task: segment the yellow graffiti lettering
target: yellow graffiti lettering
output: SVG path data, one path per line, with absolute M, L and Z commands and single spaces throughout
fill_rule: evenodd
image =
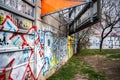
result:
M 0 25 L 3 23 L 4 19 L 4 15 L 0 15 Z

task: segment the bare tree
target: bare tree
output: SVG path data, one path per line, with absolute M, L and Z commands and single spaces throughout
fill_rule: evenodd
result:
M 77 51 L 78 53 L 81 49 L 86 48 L 90 45 L 89 40 L 89 38 L 92 33 L 91 27 L 87 28 L 77 33 L 76 34 L 76 35 L 78 39 L 77 47 Z
M 111 33 L 114 27 L 120 20 L 120 0 L 102 0 L 101 3 L 102 3 L 101 6 L 101 20 L 99 24 L 102 29 L 101 35 L 100 46 L 100 52 L 102 49 L 102 47 L 104 39 Z

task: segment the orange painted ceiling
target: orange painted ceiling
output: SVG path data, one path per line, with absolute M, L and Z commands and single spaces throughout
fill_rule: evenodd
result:
M 52 12 L 54 12 L 61 9 L 70 7 L 71 6 L 77 5 L 81 3 L 82 2 L 80 2 L 73 0 L 42 0 L 42 5 L 41 3 L 42 9 L 41 14 L 43 15 L 48 14 Z

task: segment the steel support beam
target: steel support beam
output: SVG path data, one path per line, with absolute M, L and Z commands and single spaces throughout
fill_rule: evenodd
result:
M 84 2 L 83 4 L 79 4 L 74 6 L 72 6 L 68 8 L 66 8 L 53 12 L 40 16 L 43 17 L 53 14 L 58 13 L 65 10 L 79 6 L 84 5 L 90 3 L 88 2 Z
M 72 31 L 70 28 L 69 35 L 70 35 L 80 31 L 96 23 L 99 21 L 99 18 L 96 16 L 93 17 L 93 22 L 90 21 L 90 18 L 83 22 L 85 23 L 77 25 L 77 27 L 74 32 L 73 28 Z
M 71 23 L 69 24 L 69 29 L 68 30 L 69 30 L 69 35 L 74 34 L 74 33 L 78 32 L 96 23 L 99 22 L 100 19 L 100 11 L 99 11 L 100 10 L 100 3 L 99 2 L 100 2 L 100 0 L 93 0 L 93 2 L 92 1 L 88 3 L 90 3 L 84 6 L 84 8 L 78 14 Z M 82 15 L 84 15 L 84 13 L 89 9 L 90 9 L 91 11 L 93 11 L 93 4 L 96 2 L 97 2 L 97 12 L 93 14 L 93 12 L 90 12 L 92 14 L 90 16 L 88 19 L 86 19 L 85 20 L 81 22 L 79 24 L 77 23 L 80 20 Z M 73 27 L 76 26 L 76 27 Z M 75 25 L 75 24 L 77 24 Z

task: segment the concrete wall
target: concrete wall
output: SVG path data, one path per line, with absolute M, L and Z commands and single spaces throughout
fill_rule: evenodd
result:
M 73 38 L 69 36 L 68 38 L 66 35 L 66 26 L 59 28 L 59 25 L 63 23 L 65 21 L 61 22 L 59 20 L 59 15 L 57 14 L 52 15 L 52 17 L 50 16 L 44 17 L 44 19 L 41 19 L 40 17 L 41 7 L 38 3 L 36 6 L 36 17 L 35 22 L 36 26 L 32 25 L 31 26 L 32 22 L 29 22 L 29 27 L 25 28 L 26 29 L 20 27 L 16 24 L 14 19 L 15 15 L 11 13 L 9 15 L 8 13 L 0 14 L 0 18 L 4 16 L 3 20 L 1 21 L 0 22 L 0 65 L 0 80 L 29 80 L 27 79 L 36 80 L 44 80 L 46 79 L 58 70 L 61 66 L 65 64 L 69 58 L 73 55 L 73 49 L 72 42 Z M 39 3 L 41 2 L 36 2 Z
M 45 79 L 47 78 L 57 71 L 60 67 L 66 63 L 69 58 L 73 55 L 72 45 L 70 40 L 69 38 L 71 37 L 67 37 L 66 30 L 67 27 L 65 26 L 58 27 L 62 24 L 65 24 L 65 21 L 64 20 L 60 18 L 58 13 L 54 13 L 56 14 L 52 14 L 44 17 L 42 19 L 38 16 L 37 18 L 39 17 L 38 22 L 37 24 L 41 24 L 37 26 L 40 30 L 39 34 L 40 33 L 41 34 L 40 37 L 40 41 L 41 41 L 39 45 L 41 45 L 39 49 L 37 50 L 38 52 L 40 48 L 40 54 L 37 55 L 37 77 L 40 79 Z M 39 9 L 38 10 L 40 9 L 40 11 L 36 11 L 38 12 L 42 11 L 41 10 L 41 6 L 38 6 Z M 39 15 L 40 13 L 37 14 Z

